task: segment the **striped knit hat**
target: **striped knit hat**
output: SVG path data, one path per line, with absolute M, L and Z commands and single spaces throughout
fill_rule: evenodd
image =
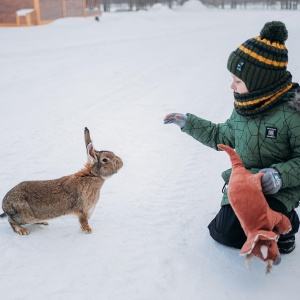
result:
M 230 72 L 242 80 L 246 85 L 249 91 L 250 92 L 265 88 L 275 83 L 285 76 L 286 72 L 286 68 L 288 61 L 288 52 L 284 44 L 288 36 L 288 32 L 283 22 L 276 21 L 266 23 L 260 33 L 260 36 L 252 38 L 240 45 L 236 50 L 232 52 L 228 60 L 227 67 Z
M 235 97 L 235 106 L 238 112 L 249 110 L 258 109 L 262 106 L 265 107 L 272 103 L 279 97 L 278 92 L 285 93 L 291 86 L 291 74 L 286 70 L 288 62 L 288 52 L 285 46 L 285 41 L 287 40 L 288 34 L 285 24 L 279 21 L 273 21 L 265 24 L 258 37 L 251 38 L 242 44 L 234 51 L 230 55 L 227 63 L 227 67 L 229 71 L 244 82 L 250 94 L 240 94 L 234 93 Z

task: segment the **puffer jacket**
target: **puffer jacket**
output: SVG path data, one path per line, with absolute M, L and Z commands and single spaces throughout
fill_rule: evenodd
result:
M 257 173 L 260 169 L 272 167 L 277 169 L 282 179 L 282 187 L 273 197 L 284 203 L 287 208 L 288 212 L 295 208 L 299 205 L 300 195 L 300 89 L 295 84 L 294 87 L 290 92 L 286 94 L 281 103 L 272 109 L 257 117 L 247 118 L 240 115 L 234 110 L 230 118 L 224 123 L 215 124 L 209 121 L 188 113 L 187 123 L 182 131 L 190 135 L 198 141 L 218 151 L 217 144 L 221 143 L 234 148 L 245 166 L 252 173 Z M 231 168 L 221 173 L 226 184 L 230 181 Z M 223 194 L 221 205 L 225 205 L 229 204 L 227 189 Z

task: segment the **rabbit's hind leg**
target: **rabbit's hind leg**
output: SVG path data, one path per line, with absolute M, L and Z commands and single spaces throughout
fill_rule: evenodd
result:
M 24 228 L 21 226 L 16 222 L 9 216 L 8 217 L 8 221 L 12 228 L 15 232 L 21 235 L 28 235 L 29 233 L 29 231 L 25 228 Z
M 33 223 L 37 225 L 42 225 L 47 226 L 50 224 L 48 222 L 40 221 L 42 222 Z

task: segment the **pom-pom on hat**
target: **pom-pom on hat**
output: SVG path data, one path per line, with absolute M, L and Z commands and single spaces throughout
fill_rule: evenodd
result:
M 256 91 L 270 87 L 278 82 L 286 76 L 287 72 L 286 68 L 288 63 L 288 52 L 285 46 L 285 42 L 288 37 L 288 32 L 284 23 L 277 21 L 273 21 L 265 24 L 258 37 L 251 38 L 242 44 L 234 51 L 230 55 L 227 63 L 227 67 L 230 72 L 242 80 L 246 85 L 249 92 Z

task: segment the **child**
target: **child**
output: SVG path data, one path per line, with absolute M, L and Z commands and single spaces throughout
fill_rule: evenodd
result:
M 234 109 L 229 119 L 224 123 L 215 124 L 189 113 L 185 115 L 177 113 L 168 114 L 164 120 L 165 124 L 173 123 L 180 126 L 181 130 L 205 145 L 217 150 L 217 144 L 222 143 L 234 148 L 245 166 L 251 173 L 264 172 L 262 179 L 262 189 L 270 208 L 287 216 L 291 220 L 292 230 L 288 234 L 279 236 L 278 245 L 280 253 L 291 253 L 295 248 L 295 235 L 299 228 L 299 217 L 294 209 L 299 205 L 300 195 L 300 89 L 298 83 L 292 83 L 292 75 L 287 71 L 288 53 L 285 44 L 288 34 L 284 22 L 274 21 L 265 24 L 258 37 L 251 38 L 239 46 L 228 58 L 227 67 L 231 73 L 233 79 L 231 87 L 234 91 Z M 220 211 L 208 226 L 212 238 L 222 244 L 240 249 L 246 241 L 246 237 L 238 219 L 230 206 L 227 194 L 227 186 L 231 172 L 230 169 L 223 172 L 222 176 L 225 182 Z

